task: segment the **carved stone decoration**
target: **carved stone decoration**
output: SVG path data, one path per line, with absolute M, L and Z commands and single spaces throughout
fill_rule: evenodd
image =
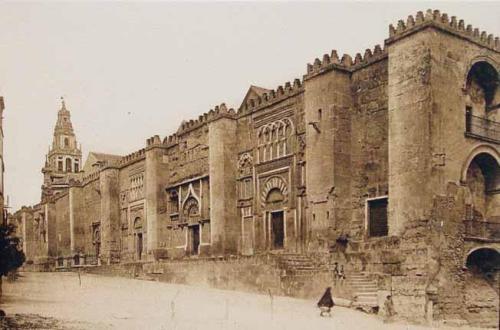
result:
M 122 191 L 120 194 L 120 204 L 121 208 L 127 207 L 126 206 L 128 201 L 127 197 L 127 193 L 126 191 Z
M 187 218 L 199 215 L 199 208 L 198 201 L 194 198 L 191 197 L 186 201 L 184 205 L 183 212 L 184 216 Z
M 199 222 L 200 216 L 199 202 L 193 197 L 189 197 L 184 204 L 183 209 L 183 218 L 184 222 L 193 223 Z
M 238 162 L 238 169 L 240 176 L 249 175 L 252 173 L 253 160 L 253 156 L 248 152 L 246 152 L 241 155 Z
M 286 203 L 286 202 L 288 198 L 288 189 L 286 181 L 280 176 L 270 176 L 272 177 L 268 178 L 262 187 L 261 192 L 261 202 L 262 206 L 265 206 L 269 193 L 273 190 L 279 190 L 279 191 L 283 196 L 284 200 L 282 202 Z
M 306 139 L 305 134 L 303 134 L 297 136 L 298 144 L 298 153 L 300 158 L 303 159 L 305 155 L 306 145 Z

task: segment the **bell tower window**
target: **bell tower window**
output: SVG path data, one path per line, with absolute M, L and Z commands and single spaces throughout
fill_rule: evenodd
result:
M 72 162 L 71 158 L 66 158 L 66 172 L 72 172 Z
M 68 138 L 64 138 L 64 147 L 67 147 L 65 148 L 69 147 L 69 139 Z

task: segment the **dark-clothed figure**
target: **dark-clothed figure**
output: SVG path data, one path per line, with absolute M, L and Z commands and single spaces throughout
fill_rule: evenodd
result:
M 338 278 L 342 280 L 346 278 L 345 277 L 344 268 L 342 264 L 340 267 L 340 269 L 338 273 Z
M 331 308 L 335 305 L 331 294 L 331 287 L 328 287 L 323 295 L 317 304 L 318 308 L 320 308 L 320 316 L 324 316 L 326 314 L 331 317 Z
M 336 262 L 335 261 L 334 266 L 333 272 L 334 280 L 336 280 L 337 279 L 339 274 L 338 263 Z

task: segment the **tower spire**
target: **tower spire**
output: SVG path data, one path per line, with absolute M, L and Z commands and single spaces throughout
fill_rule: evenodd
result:
M 61 107 L 57 114 L 57 119 L 54 131 L 52 145 L 47 154 L 45 165 L 42 170 L 44 174 L 44 184 L 42 190 L 42 196 L 46 196 L 50 195 L 54 192 L 62 191 L 68 187 L 70 179 L 75 177 L 80 171 L 82 158 L 81 149 L 78 148 L 78 145 L 71 121 L 71 112 L 67 109 L 64 97 L 60 96 Z
M 61 101 L 61 110 L 67 110 L 66 108 L 65 101 L 63 96 L 60 97 Z

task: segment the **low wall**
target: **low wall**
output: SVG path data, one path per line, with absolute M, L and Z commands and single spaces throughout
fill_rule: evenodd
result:
M 260 256 L 233 256 L 221 258 L 198 258 L 157 262 L 150 262 L 107 265 L 85 269 L 86 272 L 110 276 L 139 277 L 145 277 L 163 282 L 241 291 L 278 295 L 283 295 L 308 299 L 315 299 L 321 296 L 327 286 L 333 286 L 331 272 L 320 270 L 301 275 L 286 275 L 278 266 L 274 257 L 270 255 L 262 255 Z

